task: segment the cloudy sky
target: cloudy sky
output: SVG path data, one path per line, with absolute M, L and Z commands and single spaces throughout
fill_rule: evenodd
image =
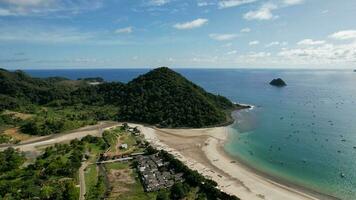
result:
M 123 68 L 169 66 L 173 67 L 240 68 L 356 68 L 356 0 L 186 0 L 0 0 L 0 67 L 11 69 L 26 68 L 50 69 L 55 68 L 106 68 L 119 67 Z

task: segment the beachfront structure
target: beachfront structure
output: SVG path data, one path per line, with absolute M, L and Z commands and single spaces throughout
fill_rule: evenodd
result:
M 130 133 L 136 136 L 139 136 L 140 134 L 140 129 L 139 131 L 138 127 L 129 127 L 128 130 Z
M 169 188 L 173 186 L 175 182 L 183 182 L 183 173 L 176 173 L 172 170 L 168 169 L 169 162 L 164 162 L 162 158 L 160 158 L 158 154 L 154 154 L 147 156 L 137 156 L 137 164 L 138 162 L 137 168 L 141 176 L 141 179 L 145 189 L 145 191 L 149 192 L 156 191 L 161 190 L 159 189 Z

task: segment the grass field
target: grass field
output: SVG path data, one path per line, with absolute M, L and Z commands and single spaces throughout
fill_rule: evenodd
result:
M 124 195 L 120 196 L 119 200 L 155 200 L 157 195 L 157 192 L 145 193 L 140 181 L 136 172 L 134 172 L 130 175 L 134 178 L 135 182 L 136 183 L 128 185 L 129 191 Z
M 132 163 L 129 162 L 118 162 L 114 163 L 109 163 L 105 164 L 105 168 L 109 171 L 110 170 L 117 170 L 126 169 L 130 168 L 130 164 Z
M 106 131 L 103 133 L 103 137 L 106 142 L 110 145 L 109 150 L 109 152 L 111 152 L 115 153 L 116 152 L 116 148 L 118 141 L 118 137 L 120 133 L 117 127 L 117 129 L 112 130 L 108 131 Z
M 98 177 L 98 173 L 96 169 L 96 165 L 94 164 L 90 165 L 86 168 L 86 169 L 84 173 L 85 173 L 85 183 L 87 192 L 89 192 L 91 187 L 92 187 L 96 184 Z
M 131 162 L 125 162 L 121 163 L 114 163 L 106 164 L 105 167 L 107 169 L 109 178 L 110 185 L 112 189 L 108 198 L 112 200 L 155 200 L 157 194 L 153 192 L 154 193 L 145 193 L 140 181 L 138 175 L 134 169 L 132 169 Z
M 103 151 L 100 147 L 94 144 L 87 144 L 87 148 L 90 154 L 90 156 L 88 160 L 89 163 L 95 163 L 99 157 L 100 153 L 104 152 Z

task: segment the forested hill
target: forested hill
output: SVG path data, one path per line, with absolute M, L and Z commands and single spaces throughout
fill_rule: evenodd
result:
M 5 109 L 24 112 L 25 111 L 30 112 L 27 108 L 29 104 L 33 106 L 63 108 L 76 106 L 77 107 L 97 107 L 110 105 L 116 107 L 116 112 L 115 117 L 111 116 L 112 120 L 123 120 L 147 123 L 165 127 L 201 127 L 215 125 L 223 123 L 227 120 L 225 110 L 235 108 L 234 104 L 224 97 L 211 94 L 188 80 L 181 75 L 166 67 L 162 67 L 153 70 L 132 80 L 126 84 L 115 82 L 110 83 L 106 82 L 98 85 L 91 85 L 82 80 L 73 81 L 58 77 L 45 79 L 33 78 L 21 71 L 10 72 L 0 68 L 0 111 Z
M 169 126 L 178 127 L 182 126 L 189 127 L 199 127 L 221 123 L 226 120 L 226 116 L 224 112 L 224 108 L 232 108 L 233 104 L 225 98 L 209 94 L 202 89 L 179 74 L 167 68 L 159 68 L 137 78 L 128 83 L 126 87 L 128 96 L 125 100 L 125 105 L 122 110 L 123 115 L 129 120 L 148 122 L 152 124 L 159 124 L 162 126 Z

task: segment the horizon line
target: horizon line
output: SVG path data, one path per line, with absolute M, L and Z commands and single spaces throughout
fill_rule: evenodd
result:
M 346 68 L 311 68 L 303 67 L 299 68 L 295 67 L 282 68 L 278 67 L 176 67 L 160 66 L 158 67 L 94 67 L 65 67 L 43 68 L 14 68 L 0 67 L 1 70 L 1 68 L 9 71 L 22 70 L 111 70 L 115 69 L 128 70 L 142 70 L 146 69 L 150 70 L 162 67 L 167 67 L 171 69 L 182 69 L 199 70 L 203 69 L 222 70 L 231 70 L 235 69 L 242 70 L 340 70 L 338 71 L 347 70 L 355 70 L 356 68 L 350 68 L 352 67 Z

